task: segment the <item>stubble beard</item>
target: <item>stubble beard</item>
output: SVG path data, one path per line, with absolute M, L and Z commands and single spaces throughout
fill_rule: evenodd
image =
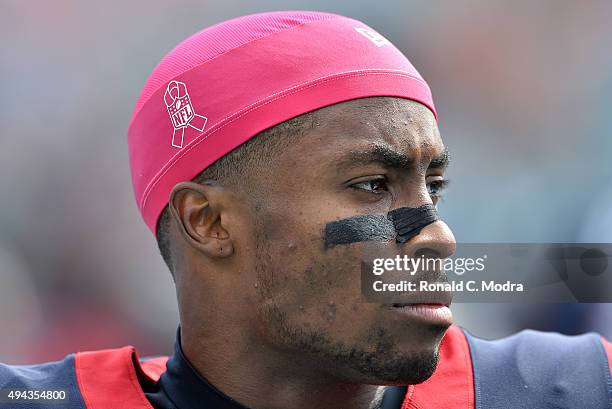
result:
M 268 336 L 278 347 L 286 351 L 291 350 L 301 354 L 309 354 L 318 358 L 317 362 L 325 362 L 329 373 L 346 373 L 347 368 L 361 375 L 358 383 L 367 383 L 385 385 L 403 385 L 420 383 L 429 378 L 435 370 L 439 359 L 438 351 L 424 351 L 410 354 L 399 351 L 393 335 L 383 326 L 376 324 L 371 327 L 361 341 L 349 344 L 334 338 L 333 333 L 323 328 L 319 329 L 297 324 L 290 319 L 276 297 L 279 277 L 285 273 L 282 268 L 276 269 L 272 260 L 271 253 L 265 237 L 257 237 L 257 257 L 256 270 L 260 302 L 260 310 Z M 311 275 L 316 267 L 314 263 L 302 272 L 309 271 Z M 296 305 L 301 300 L 295 300 Z

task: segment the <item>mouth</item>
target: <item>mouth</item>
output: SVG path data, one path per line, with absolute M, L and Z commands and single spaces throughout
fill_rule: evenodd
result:
M 441 303 L 394 303 L 388 308 L 395 312 L 406 316 L 410 318 L 434 324 L 440 324 L 450 326 L 453 321 L 453 314 L 449 307 L 449 304 Z
M 412 306 L 421 306 L 433 308 L 442 307 L 450 307 L 449 303 L 435 302 L 420 302 L 418 303 L 395 303 L 391 304 L 392 309 L 393 308 L 400 308 Z
M 439 307 L 450 307 L 453 299 L 453 292 L 448 290 L 444 287 L 443 289 L 437 289 L 433 291 L 421 291 L 419 290 L 400 294 L 395 298 L 389 300 L 387 305 L 394 308 L 399 308 L 418 305 L 432 308 Z M 431 283 L 438 283 L 440 284 L 447 283 L 447 281 L 440 281 L 428 281 Z

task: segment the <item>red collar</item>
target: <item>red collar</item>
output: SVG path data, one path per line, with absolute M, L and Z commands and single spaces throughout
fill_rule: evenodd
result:
M 139 382 L 139 377 L 145 378 L 154 383 L 165 370 L 166 357 L 155 358 L 141 363 L 133 346 L 127 346 L 122 348 L 103 350 L 92 352 L 83 352 L 75 354 L 75 370 L 78 384 L 87 409 L 104 409 L 117 406 L 117 402 L 121 402 L 121 406 L 132 409 L 153 409 L 146 397 Z
M 128 346 L 123 348 L 79 353 L 75 354 L 75 367 L 77 379 L 87 409 L 104 409 L 117 406 L 117 402 L 131 409 L 153 409 L 146 397 L 139 382 L 139 377 L 153 382 L 157 381 L 166 368 L 167 356 L 140 362 L 134 347 Z M 439 365 L 432 377 L 421 384 L 409 387 L 402 409 L 421 409 L 434 408 L 457 409 L 474 409 L 474 388 L 471 358 L 467 342 L 462 330 L 455 326 L 451 326 L 442 340 Z

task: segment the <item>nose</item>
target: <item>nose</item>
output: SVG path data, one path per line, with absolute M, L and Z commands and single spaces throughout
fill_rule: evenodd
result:
M 423 254 L 439 258 L 447 258 L 456 252 L 456 240 L 450 228 L 445 222 L 439 220 L 424 227 L 421 232 L 404 244 L 404 248 L 407 254 L 417 257 Z

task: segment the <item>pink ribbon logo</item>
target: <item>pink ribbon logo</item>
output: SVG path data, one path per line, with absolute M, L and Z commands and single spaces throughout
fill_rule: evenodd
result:
M 171 81 L 168 85 L 164 96 L 164 100 L 174 129 L 173 131 L 172 146 L 179 148 L 183 147 L 185 128 L 190 127 L 202 133 L 208 119 L 203 116 L 196 114 L 192 104 L 185 84 L 177 81 Z M 180 133 L 180 141 L 178 136 Z

